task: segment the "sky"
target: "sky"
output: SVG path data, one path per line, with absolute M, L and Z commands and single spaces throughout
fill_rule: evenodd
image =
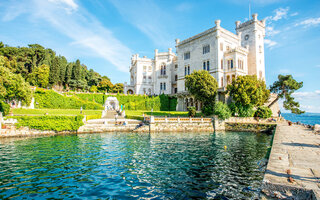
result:
M 309 112 L 320 112 L 320 0 L 193 0 L 186 1 L 176 0 L 48 0 L 0 0 L 0 41 L 10 46 L 25 46 L 36 43 L 54 50 L 58 54 L 65 56 L 70 62 L 80 58 L 80 61 L 101 74 L 110 77 L 112 82 L 129 82 L 129 69 L 131 55 L 138 53 L 141 56 L 154 57 L 154 50 L 167 51 L 169 47 L 175 49 L 175 38 L 185 39 L 215 26 L 214 22 L 217 18 L 221 20 L 221 26 L 235 33 L 235 20 L 243 22 L 249 19 L 249 3 L 251 13 L 258 13 L 258 19 L 266 19 L 265 54 L 267 87 L 277 79 L 278 74 L 292 74 L 295 79 L 304 83 L 304 87 L 293 95 L 301 103 L 301 108 Z

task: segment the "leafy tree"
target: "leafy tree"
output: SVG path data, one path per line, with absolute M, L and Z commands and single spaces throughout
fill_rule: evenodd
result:
M 262 106 L 259 106 L 255 112 L 254 117 L 267 118 L 271 117 L 272 116 L 272 112 L 270 108 Z
M 122 83 L 116 83 L 112 88 L 112 92 L 115 93 L 123 93 L 124 89 L 124 87 Z
M 29 84 L 25 82 L 24 78 L 19 74 L 15 74 L 13 73 L 8 69 L 2 66 L 0 66 L 0 99 L 8 101 L 16 100 L 20 100 L 28 105 L 30 104 L 32 96 L 31 90 Z
M 268 99 L 270 94 L 270 92 L 266 87 L 266 83 L 262 80 L 258 80 L 256 76 L 257 75 L 247 75 L 245 76 L 238 76 L 234 81 L 233 79 L 232 84 L 231 84 L 227 86 L 227 89 L 232 99 L 236 104 L 240 104 L 244 106 L 252 105 L 255 106 L 260 106 L 264 104 Z
M 98 90 L 97 86 L 93 85 L 94 86 L 91 86 L 89 91 L 92 92 L 97 92 Z
M 28 82 L 35 86 L 40 86 L 38 87 L 46 88 L 49 82 L 49 77 L 50 67 L 46 65 L 44 64 L 39 67 L 35 68 L 33 72 L 29 75 L 28 80 Z
M 223 120 L 227 119 L 231 117 L 231 113 L 230 109 L 227 104 L 224 103 L 220 101 L 218 102 L 214 105 L 214 114 L 218 116 L 218 118 Z
M 52 65 L 50 67 L 50 71 L 49 82 L 53 87 L 53 85 L 57 85 L 60 79 L 59 80 L 60 73 L 60 69 L 58 57 L 55 57 L 52 62 Z
M 245 117 L 253 117 L 255 112 L 253 105 L 250 104 L 248 105 L 243 106 L 243 105 L 239 103 L 235 103 L 233 102 L 228 105 L 228 106 L 230 109 L 232 116 Z
M 188 116 L 191 117 L 195 117 L 196 115 L 196 108 L 194 106 L 190 106 L 189 108 L 188 106 Z
M 283 107 L 287 110 L 291 110 L 292 113 L 299 114 L 303 113 L 305 112 L 299 109 L 300 105 L 299 102 L 294 101 L 294 99 L 291 95 L 297 90 L 303 87 L 303 82 L 298 82 L 291 76 L 293 75 L 278 75 L 278 80 L 274 82 L 272 86 L 270 86 L 270 88 L 271 92 L 276 93 L 278 97 L 268 106 L 270 107 L 281 98 L 284 98 Z
M 202 70 L 198 70 L 200 71 L 195 71 L 191 74 L 186 76 L 185 79 L 185 83 L 188 90 L 190 94 L 194 96 L 196 100 L 198 100 L 202 102 L 204 106 L 203 105 L 203 110 L 202 110 L 204 114 L 209 115 L 213 113 L 213 106 L 215 102 L 215 98 L 217 93 L 218 85 L 216 80 L 214 77 L 210 75 L 208 71 Z
M 111 92 L 112 88 L 113 88 L 113 84 L 111 82 L 109 78 L 104 76 L 103 78 L 102 76 L 102 79 L 98 86 L 98 90 L 104 92 Z
M 75 80 L 80 80 L 81 78 L 81 68 L 80 61 L 78 60 L 76 60 L 76 62 L 73 67 L 72 75 L 72 79 Z

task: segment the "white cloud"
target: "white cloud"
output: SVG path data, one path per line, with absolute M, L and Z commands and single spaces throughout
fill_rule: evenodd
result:
M 320 24 L 320 17 L 318 18 L 310 18 L 302 21 L 296 24 L 295 26 L 303 26 L 305 27 L 316 26 Z
M 180 4 L 176 6 L 176 10 L 180 12 L 183 12 L 191 10 L 193 7 L 194 6 L 190 3 L 184 2 L 182 3 L 180 3 Z
M 272 48 L 278 44 L 278 43 L 274 41 L 269 39 L 265 39 L 264 41 L 265 45 L 269 48 Z
M 266 35 L 271 37 L 278 34 L 279 33 L 281 32 L 279 30 L 275 30 L 274 27 L 270 26 L 267 26 L 266 29 Z
M 174 44 L 173 36 L 169 35 L 170 29 L 170 25 L 173 19 L 165 10 L 161 8 L 153 1 L 146 0 L 142 0 L 130 1 L 132 0 L 125 1 L 109 0 L 116 8 L 123 17 L 126 20 L 146 35 L 158 46 L 162 47 L 166 47 L 166 48 Z
M 67 7 L 73 10 L 77 10 L 78 6 L 77 2 L 76 4 L 74 0 L 47 0 L 50 2 L 60 5 L 69 6 Z
M 19 13 L 26 13 L 30 17 L 32 21 L 40 24 L 43 23 L 47 26 L 51 26 L 57 31 L 71 39 L 71 44 L 77 45 L 85 50 L 90 52 L 100 58 L 102 58 L 118 68 L 117 69 L 124 72 L 128 72 L 127 69 L 130 63 L 130 58 L 132 54 L 130 49 L 120 42 L 109 29 L 105 28 L 102 24 L 83 8 L 76 4 L 74 0 L 51 0 L 47 1 L 41 0 L 24 0 L 19 2 L 15 1 L 14 5 L 20 8 L 25 8 Z M 13 7 L 6 11 L 10 13 L 15 11 Z M 5 18 L 12 20 L 19 15 Z
M 295 13 L 290 14 L 290 16 L 296 16 L 300 13 L 297 12 L 293 12 Z
M 275 15 L 274 16 L 270 16 L 266 17 L 267 20 L 270 21 L 268 20 L 273 21 L 277 21 L 284 18 L 288 18 L 287 17 L 289 11 L 289 7 L 285 7 L 287 8 L 279 8 L 275 10 L 274 11 Z
M 316 90 L 312 92 L 297 92 L 293 93 L 293 96 L 297 98 L 298 99 L 306 99 L 315 98 L 319 100 L 320 102 L 320 90 Z

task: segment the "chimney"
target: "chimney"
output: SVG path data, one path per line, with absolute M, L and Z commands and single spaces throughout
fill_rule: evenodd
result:
M 215 23 L 216 27 L 220 27 L 221 20 L 215 20 Z
M 177 46 L 180 42 L 180 39 L 175 39 L 176 44 Z
M 236 28 L 238 28 L 239 27 L 241 22 L 240 21 L 236 21 L 235 24 L 236 24 Z
M 257 18 L 258 14 L 256 13 L 255 12 L 252 16 L 253 20 L 256 21 L 257 21 Z

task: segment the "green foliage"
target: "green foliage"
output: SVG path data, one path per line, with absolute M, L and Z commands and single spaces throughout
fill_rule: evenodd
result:
M 94 86 L 91 86 L 89 90 L 90 92 L 94 92 L 94 93 L 98 91 L 98 90 L 97 86 L 93 85 Z
M 163 111 L 175 111 L 176 109 L 177 102 L 177 98 L 175 97 L 171 97 L 167 95 L 161 94 L 160 96 L 159 94 L 160 101 L 161 107 L 160 105 L 160 110 Z
M 35 68 L 33 72 L 30 74 L 29 75 L 27 79 L 29 83 L 35 86 L 40 86 L 38 87 L 46 88 L 49 82 L 49 77 L 50 67 L 44 64 L 39 67 Z
M 101 114 L 96 114 L 98 115 L 87 115 L 86 117 L 86 121 L 94 119 L 101 119 Z
M 143 116 L 143 114 L 147 115 L 160 116 L 162 117 L 167 116 L 175 116 L 186 117 L 188 116 L 188 112 L 184 111 L 155 111 L 151 113 L 150 111 L 140 110 L 127 110 L 126 112 L 126 116 L 127 115 L 133 116 L 131 115 L 139 116 Z M 199 116 L 201 115 L 197 113 L 197 115 Z
M 62 86 L 67 89 L 82 90 L 88 90 L 92 86 L 98 86 L 103 77 L 98 73 L 93 71 L 92 69 L 88 70 L 88 68 L 78 60 L 74 63 L 68 62 L 65 57 L 58 55 L 51 49 L 47 49 L 38 44 L 32 44 L 27 47 L 10 47 L 1 43 L 0 48 L 0 54 L 4 59 L 0 58 L 0 64 L 9 69 L 14 73 L 19 74 L 32 85 L 40 87 L 54 86 L 57 85 Z M 47 71 L 44 72 L 39 68 L 44 65 L 49 67 L 48 85 L 46 79 L 47 75 Z M 114 90 L 121 92 L 121 85 L 117 85 Z
M 29 109 L 17 108 L 13 108 L 15 109 L 11 109 L 13 114 L 16 115 L 54 115 L 58 115 L 63 116 L 61 115 L 67 116 L 74 115 L 78 115 L 80 114 L 80 110 L 79 108 L 77 109 Z M 82 113 L 84 115 L 101 115 L 102 111 L 103 110 L 83 110 Z
M 18 120 L 18 123 L 15 125 L 19 128 L 20 127 L 28 127 L 32 129 L 43 130 L 64 131 L 75 131 L 79 129 L 79 127 L 83 125 L 83 118 L 82 114 L 77 116 L 17 116 L 11 117 L 9 118 L 14 118 Z
M 108 77 L 103 77 L 101 81 L 98 86 L 98 90 L 101 92 L 112 92 L 113 85 Z
M 1 111 L 4 117 L 6 115 L 9 114 L 10 110 L 10 105 L 2 101 L 0 101 L 0 113 Z
M 303 113 L 305 112 L 299 109 L 300 105 L 299 102 L 294 101 L 294 99 L 291 95 L 297 90 L 303 87 L 303 82 L 298 82 L 294 79 L 293 79 L 292 75 L 278 75 L 278 80 L 274 82 L 272 86 L 270 86 L 270 88 L 271 92 L 276 93 L 278 96 L 276 100 L 269 105 L 271 105 L 275 102 L 280 98 L 284 98 L 283 106 L 286 110 L 290 110 L 292 113 L 299 114 Z
M 123 93 L 124 89 L 124 87 L 122 83 L 118 83 L 114 85 L 113 84 L 112 91 L 114 93 Z
M 196 98 L 194 99 L 201 101 L 204 105 L 206 104 L 210 104 L 212 108 L 213 104 L 214 106 L 215 98 L 217 93 L 218 85 L 216 80 L 214 77 L 210 75 L 208 71 L 202 70 L 198 70 L 200 71 L 195 71 L 191 74 L 186 76 L 185 79 L 185 83 L 187 88 L 191 95 L 192 95 Z
M 188 116 L 191 117 L 195 117 L 196 115 L 196 108 L 192 106 L 188 107 Z
M 227 104 L 223 104 L 225 103 L 218 101 L 220 102 L 217 102 L 214 106 L 214 114 L 218 116 L 218 118 L 223 120 L 227 119 L 231 117 L 231 113 L 230 109 Z
M 214 110 L 214 103 L 213 105 L 211 104 L 206 104 L 204 105 L 203 105 L 201 110 L 204 115 L 206 116 L 210 116 L 214 114 L 213 108 Z
M 255 112 L 254 117 L 264 118 L 268 118 L 272 116 L 272 112 L 270 108 L 263 106 L 259 106 Z
M 254 109 L 255 108 L 251 105 L 250 105 L 242 106 L 244 105 L 237 103 L 233 103 L 233 102 L 228 105 L 230 109 L 231 113 L 232 116 L 245 117 L 253 117 L 255 112 Z
M 82 107 L 83 109 L 96 110 L 102 110 L 105 108 L 99 104 L 95 103 L 96 102 L 87 101 L 77 98 L 74 96 L 68 97 L 57 93 L 51 90 L 37 89 L 34 95 L 36 104 L 36 108 L 52 108 L 73 109 L 79 109 Z
M 264 104 L 268 99 L 271 92 L 267 89 L 264 81 L 259 79 L 259 81 L 255 75 L 247 75 L 245 76 L 238 76 L 234 81 L 233 79 L 232 84 L 231 84 L 227 86 L 227 89 L 232 99 L 236 104 L 240 104 L 244 106 L 252 105 L 255 106 L 260 106 Z
M 20 100 L 24 103 L 28 105 L 30 104 L 32 96 L 31 90 L 29 84 L 25 82 L 25 81 L 21 75 L 19 74 L 12 73 L 9 69 L 3 66 L 0 66 L 0 99 L 8 101 L 15 100 Z

